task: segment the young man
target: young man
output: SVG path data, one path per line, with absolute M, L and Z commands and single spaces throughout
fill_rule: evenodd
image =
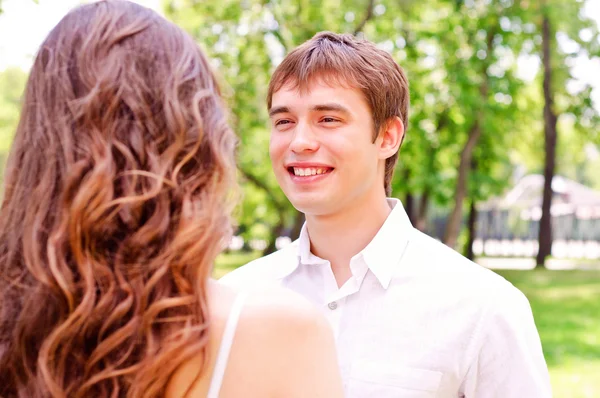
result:
M 543 398 L 551 396 L 548 373 L 529 304 L 524 295 L 503 278 L 469 261 L 444 245 L 413 228 L 399 200 L 386 198 L 407 122 L 409 102 L 408 82 L 402 70 L 388 54 L 367 41 L 324 31 L 289 54 L 274 72 L 269 88 L 267 102 L 272 125 L 270 154 L 275 175 L 282 189 L 293 205 L 307 217 L 299 239 L 278 252 L 250 263 L 222 278 L 223 283 L 243 287 L 255 286 L 264 283 L 279 283 L 309 298 L 326 313 L 335 332 L 340 364 L 347 397 L 392 397 Z

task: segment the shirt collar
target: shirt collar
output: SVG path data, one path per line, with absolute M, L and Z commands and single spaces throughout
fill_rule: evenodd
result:
M 299 249 L 300 240 L 297 239 L 277 252 L 271 255 L 277 255 L 277 259 L 273 259 L 278 263 L 276 270 L 275 278 L 280 279 L 280 280 L 288 276 L 294 272 L 298 267 L 300 263 L 299 259 L 297 256 Z M 297 261 L 293 261 L 294 258 Z
M 391 281 L 395 268 L 401 260 L 407 246 L 413 227 L 400 201 L 395 198 L 387 198 L 388 204 L 392 210 L 383 225 L 369 244 L 359 253 L 353 257 L 353 262 L 358 256 L 362 256 L 367 265 L 384 288 L 387 289 Z M 307 227 L 305 222 L 302 228 L 298 241 L 297 251 L 298 261 L 289 273 L 296 269 L 299 264 L 308 265 L 319 265 L 326 264 L 327 261 L 311 253 L 310 248 L 310 240 Z
M 315 255 L 311 251 L 310 246 L 310 239 L 308 231 L 306 221 L 302 227 L 298 242 L 298 251 L 299 263 L 305 265 L 319 265 L 326 264 L 328 260 L 325 260 Z
M 392 210 L 384 223 L 371 242 L 360 253 L 363 257 L 366 264 L 386 290 L 390 283 L 395 270 L 402 258 L 407 247 L 413 227 L 399 199 L 392 198 L 388 198 L 387 201 Z

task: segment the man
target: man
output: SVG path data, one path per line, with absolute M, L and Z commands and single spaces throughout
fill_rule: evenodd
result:
M 524 295 L 503 278 L 467 260 L 449 248 L 413 228 L 400 202 L 388 198 L 392 176 L 407 124 L 409 101 L 408 81 L 403 71 L 388 54 L 367 41 L 324 31 L 289 54 L 277 68 L 270 83 L 267 100 L 272 125 L 270 154 L 275 175 L 282 189 L 293 205 L 307 216 L 299 240 L 272 255 L 256 260 L 224 277 L 223 283 L 243 287 L 276 282 L 305 296 L 325 311 L 335 332 L 341 370 L 347 397 L 470 397 L 534 398 L 551 396 L 548 373 L 529 304 Z

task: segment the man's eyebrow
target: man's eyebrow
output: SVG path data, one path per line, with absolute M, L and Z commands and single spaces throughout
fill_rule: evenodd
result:
M 334 111 L 343 113 L 348 115 L 351 113 L 349 109 L 339 104 L 335 103 L 325 103 L 327 104 L 322 104 L 316 105 L 311 108 L 312 111 Z
M 272 107 L 269 111 L 269 117 L 272 117 L 277 114 L 284 113 L 289 113 L 290 111 L 288 107 L 284 106 L 278 106 L 276 107 Z

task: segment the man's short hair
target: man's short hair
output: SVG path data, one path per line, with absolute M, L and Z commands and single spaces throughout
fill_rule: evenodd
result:
M 285 85 L 292 84 L 301 91 L 306 91 L 311 83 L 322 78 L 327 85 L 340 85 L 361 90 L 371 109 L 374 127 L 373 141 L 377 138 L 381 130 L 391 118 L 398 116 L 402 121 L 406 129 L 408 122 L 408 113 L 410 98 L 408 80 L 403 70 L 393 59 L 389 53 L 376 47 L 371 41 L 357 38 L 349 34 L 338 34 L 330 32 L 321 32 L 288 54 L 272 75 L 267 94 L 267 103 L 269 110 L 272 105 L 272 96 Z M 386 160 L 384 183 L 387 196 L 391 194 L 391 182 L 398 157 L 398 152 Z

